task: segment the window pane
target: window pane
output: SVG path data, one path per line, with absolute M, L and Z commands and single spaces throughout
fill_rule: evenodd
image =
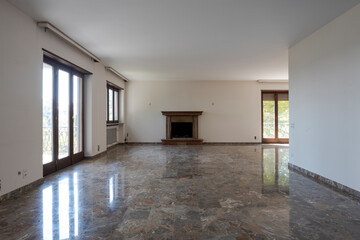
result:
M 73 76 L 73 150 L 74 154 L 78 153 L 82 151 L 82 98 L 82 79 L 76 76 Z
M 69 73 L 59 69 L 58 90 L 58 149 L 58 159 L 61 159 L 65 157 L 69 156 L 69 100 L 70 96 L 69 89 L 70 85 Z
M 108 95 L 109 102 L 109 121 L 113 121 L 113 90 L 111 89 L 110 88 L 108 94 L 109 96 Z
M 281 138 L 289 138 L 289 101 L 278 101 L 278 137 Z M 279 96 L 280 98 L 280 93 Z
M 42 98 L 42 102 L 43 106 L 42 110 L 43 124 L 43 128 L 42 132 L 43 136 L 42 146 L 43 150 L 43 164 L 45 164 L 53 161 L 53 67 L 45 63 L 43 65 L 43 79 Z
M 114 91 L 114 120 L 117 121 L 118 121 L 118 91 Z
M 106 104 L 106 121 L 108 121 L 108 100 L 109 90 L 107 87 L 107 91 Z
M 263 138 L 275 138 L 275 101 L 274 96 L 274 94 L 264 94 L 263 97 Z M 274 100 L 272 100 L 270 99 L 274 99 Z

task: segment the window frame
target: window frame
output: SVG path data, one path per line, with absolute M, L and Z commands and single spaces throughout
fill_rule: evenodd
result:
M 122 89 L 122 88 L 108 82 L 107 81 L 106 99 L 107 99 L 106 104 L 106 122 L 107 126 L 116 125 L 118 125 L 120 122 L 120 93 Z M 111 89 L 112 91 L 112 103 L 113 119 L 111 122 L 109 119 L 109 115 L 110 111 L 109 104 L 109 93 Z M 113 120 L 115 119 L 115 93 L 117 93 L 117 120 Z
M 85 101 L 84 95 L 85 76 L 93 74 L 73 64 L 62 59 L 56 55 L 50 55 L 53 54 L 43 49 L 44 52 L 43 57 L 43 63 L 50 65 L 53 69 L 53 96 L 52 111 L 53 144 L 52 142 L 53 150 L 53 161 L 45 164 L 43 164 L 43 176 L 45 176 L 79 162 L 84 159 L 85 145 L 85 117 L 84 113 Z M 58 130 L 58 120 L 59 116 L 58 101 L 58 71 L 62 70 L 69 73 L 69 143 L 69 154 L 66 158 L 60 159 L 58 157 L 58 141 L 59 137 Z M 81 128 L 81 152 L 73 153 L 74 147 L 73 139 L 74 135 L 73 129 L 74 124 L 73 119 L 74 114 L 73 111 L 73 77 L 76 76 L 82 79 L 81 95 L 81 122 L 80 120 Z
M 278 135 L 278 95 L 281 94 L 288 94 L 289 97 L 289 90 L 261 90 L 261 131 L 262 143 L 289 143 L 289 138 L 279 138 Z M 263 98 L 264 94 L 274 94 L 275 108 L 275 137 L 273 138 L 264 138 L 264 112 L 263 103 L 264 99 Z

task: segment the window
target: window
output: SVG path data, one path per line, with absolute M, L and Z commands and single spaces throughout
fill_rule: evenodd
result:
M 288 91 L 262 91 L 262 132 L 263 142 L 272 143 L 289 143 L 289 98 Z
M 84 134 L 83 133 L 84 120 L 83 115 L 83 83 L 85 74 L 89 74 L 86 70 L 82 70 L 72 64 L 60 59 L 56 56 L 44 52 L 43 66 L 42 91 L 42 102 L 43 108 L 42 115 L 43 129 L 42 133 L 43 137 L 42 145 L 43 159 L 43 175 L 46 175 L 78 162 L 82 160 L 84 156 L 83 141 Z
M 106 106 L 107 112 L 106 116 L 107 124 L 118 124 L 119 122 L 119 98 L 121 89 L 112 85 L 108 84 L 107 87 L 107 102 Z

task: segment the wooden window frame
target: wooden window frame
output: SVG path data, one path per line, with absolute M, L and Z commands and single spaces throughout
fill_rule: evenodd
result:
M 85 118 L 84 113 L 85 99 L 84 95 L 85 75 L 92 74 L 84 70 L 82 71 L 79 67 L 75 68 L 73 64 L 68 63 L 64 61 L 59 61 L 59 58 L 55 55 L 51 55 L 51 53 L 44 50 L 43 63 L 50 64 L 53 68 L 53 126 L 53 161 L 49 163 L 43 165 L 43 176 L 50 174 L 64 168 L 77 163 L 84 159 L 85 145 L 85 133 L 84 124 Z M 69 81 L 70 87 L 69 91 L 70 96 L 69 101 L 69 137 L 70 135 L 69 144 L 69 156 L 63 159 L 58 159 L 58 70 L 63 70 L 69 73 Z M 74 75 L 82 79 L 82 99 L 81 97 L 82 105 L 82 122 L 81 120 L 82 128 L 82 135 L 81 139 L 82 143 L 82 147 L 81 151 L 77 153 L 73 153 L 73 123 L 72 119 L 73 115 L 73 89 L 72 85 L 73 81 L 72 79 Z
M 283 143 L 288 144 L 289 142 L 289 138 L 279 138 L 278 135 L 278 94 L 282 94 L 284 93 L 289 94 L 289 91 L 287 90 L 262 90 L 261 93 L 261 129 L 262 143 Z M 263 95 L 267 93 L 274 94 L 275 96 L 274 101 L 275 99 L 275 138 L 264 138 L 263 125 L 264 125 L 263 116 Z
M 107 126 L 118 125 L 120 122 L 120 94 L 123 89 L 109 82 L 107 82 L 106 99 L 107 99 L 106 104 L 106 122 Z M 112 90 L 113 92 L 112 103 L 113 109 L 113 119 L 115 119 L 115 93 L 116 91 L 118 96 L 117 103 L 117 120 L 114 120 L 110 121 L 109 118 L 109 114 L 110 110 L 109 105 L 109 91 Z

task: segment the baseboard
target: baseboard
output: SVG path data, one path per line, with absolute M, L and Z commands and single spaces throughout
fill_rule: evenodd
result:
M 120 145 L 124 145 L 124 143 L 118 143 L 108 146 L 106 151 L 110 150 L 114 148 L 115 148 Z
M 289 169 L 311 179 L 336 191 L 356 199 L 356 200 L 360 200 L 360 192 L 356 190 L 351 188 L 332 180 L 305 169 L 291 163 L 288 163 L 288 165 Z
M 16 198 L 21 194 L 31 189 L 40 185 L 44 182 L 44 177 L 33 182 L 21 187 L 14 190 L 1 196 L 0 197 L 0 203 L 6 200 Z
M 207 145 L 259 145 L 263 143 L 259 142 L 205 142 L 202 144 Z
M 163 144 L 160 142 L 127 142 L 124 144 L 133 145 L 152 145 L 157 144 L 155 145 L 159 144 Z
M 203 142 L 204 145 L 260 145 L 263 143 L 259 142 Z M 147 145 L 162 144 L 162 142 L 127 142 L 123 144 L 134 145 Z

